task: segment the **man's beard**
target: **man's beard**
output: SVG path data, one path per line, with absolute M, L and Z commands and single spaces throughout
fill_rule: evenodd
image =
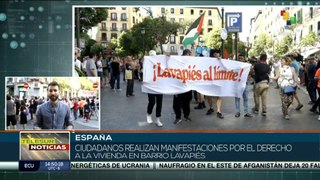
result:
M 58 98 L 58 96 L 54 95 L 52 95 L 49 97 L 51 101 L 55 102 Z

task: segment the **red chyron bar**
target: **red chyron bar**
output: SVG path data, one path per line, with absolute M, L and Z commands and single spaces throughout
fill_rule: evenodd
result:
M 29 146 L 29 150 L 69 150 L 69 144 L 30 144 Z

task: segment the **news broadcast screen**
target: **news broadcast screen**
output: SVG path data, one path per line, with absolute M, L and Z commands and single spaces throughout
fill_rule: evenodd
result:
M 212 179 L 241 180 L 254 179 L 309 180 L 320 179 L 320 155 L 319 150 L 320 110 L 320 7 L 317 1 L 177 1 L 112 1 L 106 0 L 86 1 L 61 0 L 49 1 L 8 0 L 0 2 L 0 51 L 2 62 L 0 69 L 1 94 L 5 97 L 0 105 L 4 111 L 0 125 L 0 145 L 2 149 L 0 156 L 0 179 L 135 179 Z

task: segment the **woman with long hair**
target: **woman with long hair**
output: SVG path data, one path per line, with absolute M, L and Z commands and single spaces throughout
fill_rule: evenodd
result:
M 293 67 L 290 66 L 291 62 L 291 58 L 290 58 L 286 56 L 281 58 L 281 66 L 280 70 L 277 74 L 273 79 L 277 79 L 280 87 L 280 93 L 282 105 L 282 112 L 285 119 L 289 121 L 290 117 L 288 113 L 288 109 L 291 104 L 292 104 L 295 91 L 288 91 L 286 90 L 290 88 L 288 87 L 293 87 L 296 91 L 297 85 L 298 83 L 299 85 L 299 80 L 297 75 Z

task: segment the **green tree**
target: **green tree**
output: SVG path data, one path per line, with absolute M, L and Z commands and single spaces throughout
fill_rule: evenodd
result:
M 158 44 L 159 44 L 161 49 L 161 53 L 163 53 L 162 44 L 166 44 L 168 43 L 170 39 L 170 35 L 177 35 L 177 32 L 180 27 L 182 27 L 182 25 L 178 24 L 180 23 L 167 21 L 165 17 L 161 17 L 154 19 L 155 21 L 155 27 L 153 27 L 154 30 L 153 37 L 157 43 Z
M 89 55 L 91 51 L 91 47 L 96 43 L 96 41 L 92 39 L 89 39 L 86 44 L 85 49 L 81 52 L 81 56 L 88 56 Z
M 251 57 L 258 55 L 257 54 L 257 53 L 254 48 L 251 48 L 248 52 L 248 56 Z
M 60 88 L 60 92 L 63 92 L 71 89 L 70 82 L 68 78 L 53 78 L 53 81 L 55 81 L 59 84 Z
M 90 90 L 90 91 L 94 90 L 93 86 L 93 82 L 91 81 L 87 78 L 80 78 L 81 89 L 86 90 Z
M 133 34 L 132 36 L 132 31 L 126 31 L 122 33 L 119 38 L 119 46 L 116 48 L 119 50 L 124 50 L 124 52 L 121 52 L 121 55 L 125 56 L 128 55 L 137 55 L 139 51 L 135 48 L 134 43 Z
M 95 26 L 102 21 L 106 20 L 108 16 L 108 8 L 101 8 L 95 7 L 97 8 L 90 8 L 86 7 L 84 8 L 79 8 L 80 16 L 80 29 L 81 33 L 87 33 L 89 29 L 90 29 Z
M 113 51 L 114 50 L 118 47 L 118 39 L 112 38 L 110 43 L 110 47 Z
M 218 27 L 213 30 L 209 32 L 205 38 L 206 46 L 207 46 L 212 49 L 221 49 L 222 44 L 221 33 L 221 29 L 222 28 Z M 224 42 L 224 47 L 227 51 L 229 55 L 236 52 L 232 52 L 235 51 L 234 41 L 232 38 L 232 34 L 234 33 L 228 33 L 227 39 Z M 241 41 L 238 39 L 237 43 L 238 45 L 238 53 L 245 55 L 245 43 Z
M 124 33 L 119 37 L 119 49 L 125 50 L 127 55 L 138 55 L 140 51 L 144 54 L 155 47 L 157 45 L 167 44 L 169 40 L 170 35 L 172 34 L 176 35 L 179 28 L 182 27 L 179 23 L 166 21 L 165 17 L 153 18 L 147 17 L 140 23 L 134 25 L 131 30 Z M 141 33 L 144 28 L 144 34 Z M 162 51 L 163 53 L 162 46 L 160 46 Z
M 293 40 L 291 36 L 288 35 L 284 37 L 283 38 L 279 43 L 275 45 L 275 56 L 278 56 L 279 57 L 284 55 L 289 52 L 292 48 L 292 44 Z
M 273 47 L 274 38 L 273 40 L 271 35 L 266 35 L 266 46 L 269 50 L 270 49 Z
M 92 47 L 91 45 L 90 52 L 91 52 L 98 55 L 103 53 L 104 48 L 101 44 L 95 43 Z
M 112 49 L 115 56 L 119 56 L 121 57 L 129 55 L 125 53 L 127 52 L 121 47 L 121 46 L 120 42 L 122 38 L 122 36 L 126 33 L 125 31 L 121 33 L 119 38 L 118 39 L 112 38 L 110 44 L 111 49 Z
M 260 34 L 254 41 L 254 45 L 253 47 L 255 54 L 256 52 L 255 56 L 257 56 L 262 53 L 265 53 L 267 48 L 267 38 L 266 34 L 262 33 L 264 34 Z
M 221 30 L 221 27 L 217 27 L 211 31 L 204 37 L 205 41 L 205 45 L 210 48 L 213 49 L 220 49 L 222 44 L 221 35 L 220 36 L 221 32 L 220 34 Z
M 317 42 L 319 41 L 319 37 L 318 39 L 316 35 L 314 32 L 309 32 L 308 35 L 303 38 L 300 43 L 302 46 L 314 46 L 316 43 Z

